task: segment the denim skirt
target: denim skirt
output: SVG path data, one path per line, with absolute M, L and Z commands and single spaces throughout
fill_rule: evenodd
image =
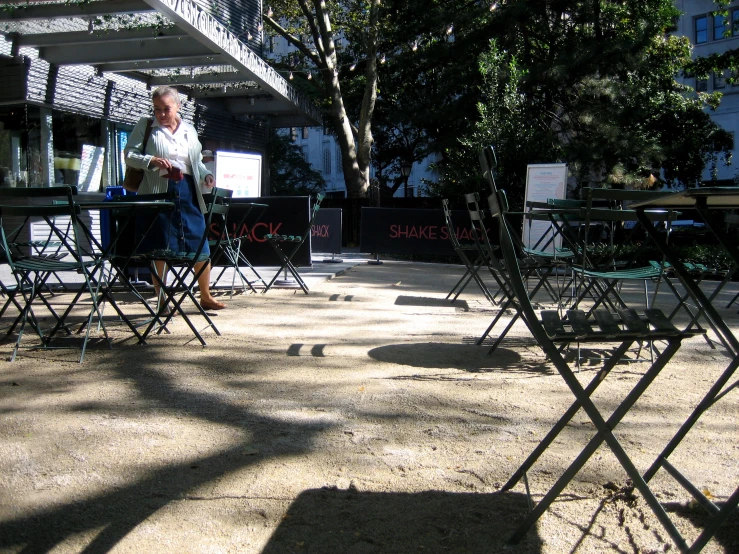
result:
M 147 214 L 144 209 L 136 217 L 136 224 L 137 242 L 140 241 L 136 252 L 140 254 L 186 257 L 193 257 L 197 252 L 205 233 L 205 218 L 198 205 L 194 181 L 191 175 L 185 175 L 181 181 L 168 180 L 168 193 L 173 194 L 174 210 L 161 212 L 155 215 Z M 210 253 L 207 239 L 198 259 L 203 260 L 208 258 Z

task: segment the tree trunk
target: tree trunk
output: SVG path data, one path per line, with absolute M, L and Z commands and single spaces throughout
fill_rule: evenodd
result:
M 371 122 L 377 96 L 377 45 L 379 33 L 379 16 L 382 0 L 371 0 L 366 40 L 365 54 L 367 62 L 365 89 L 357 127 L 353 126 L 347 115 L 340 84 L 333 34 L 329 11 L 325 0 L 298 0 L 298 4 L 305 18 L 316 50 L 312 49 L 298 37 L 290 34 L 276 21 L 265 14 L 264 19 L 269 25 L 313 62 L 321 72 L 325 96 L 330 101 L 329 115 L 342 156 L 341 162 L 348 198 L 361 198 L 369 195 L 371 156 L 373 140 L 371 129 Z

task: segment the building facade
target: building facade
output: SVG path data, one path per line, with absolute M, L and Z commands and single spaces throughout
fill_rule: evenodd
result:
M 717 13 L 718 5 L 710 0 L 676 0 L 675 4 L 682 14 L 678 23 L 676 34 L 687 37 L 693 46 L 693 57 L 703 57 L 739 48 L 739 1 L 730 2 L 725 12 Z M 700 92 L 720 92 L 724 95 L 718 109 L 710 112 L 710 116 L 717 124 L 734 135 L 734 159 L 737 160 L 737 137 L 739 133 L 739 83 L 731 84 L 727 82 L 728 72 L 720 74 L 711 74 L 708 79 L 687 78 L 683 81 Z M 739 171 L 735 165 L 727 166 L 719 163 L 716 177 L 721 185 L 731 185 L 739 180 Z M 704 171 L 703 180 L 708 181 L 712 179 L 709 168 Z

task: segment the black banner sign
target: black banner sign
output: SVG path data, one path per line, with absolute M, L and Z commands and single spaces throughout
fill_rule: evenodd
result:
M 280 261 L 273 249 L 264 238 L 266 234 L 277 234 L 302 236 L 307 230 L 310 217 L 310 198 L 306 196 L 299 197 L 275 197 L 241 198 L 233 199 L 228 215 L 229 233 L 234 237 L 241 237 L 241 251 L 253 266 L 280 266 Z M 311 266 L 311 239 L 310 234 L 292 259 L 293 264 L 297 266 Z M 250 207 L 245 205 L 250 203 L 267 204 L 267 209 L 253 207 L 244 220 L 244 216 Z M 285 243 L 283 250 L 292 247 Z
M 341 253 L 342 229 L 342 210 L 339 208 L 321 208 L 317 213 L 312 226 L 312 241 L 311 248 L 312 252 L 339 254 Z
M 391 254 L 395 253 L 408 254 L 454 255 L 454 251 L 445 221 L 443 210 L 424 209 L 362 208 L 360 239 L 360 250 L 367 253 L 380 254 Z M 451 213 L 456 230 L 456 234 L 461 244 L 473 244 L 474 240 L 469 234 L 470 224 L 469 213 L 464 210 L 456 210 Z

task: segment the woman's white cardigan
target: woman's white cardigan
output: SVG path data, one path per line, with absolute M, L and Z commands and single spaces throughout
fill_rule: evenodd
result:
M 144 170 L 144 178 L 139 189 L 139 194 L 155 194 L 167 192 L 168 184 L 166 177 L 159 177 L 159 167 L 148 168 L 153 157 L 169 158 L 169 145 L 164 136 L 164 130 L 154 118 L 149 139 L 146 146 L 146 151 L 142 152 L 143 139 L 148 118 L 142 118 L 134 128 L 130 135 L 124 151 L 127 166 Z M 213 173 L 203 165 L 201 152 L 202 148 L 195 129 L 191 124 L 181 120 L 180 125 L 184 127 L 188 145 L 189 158 L 199 206 L 202 212 L 207 212 L 200 188 L 206 176 Z

